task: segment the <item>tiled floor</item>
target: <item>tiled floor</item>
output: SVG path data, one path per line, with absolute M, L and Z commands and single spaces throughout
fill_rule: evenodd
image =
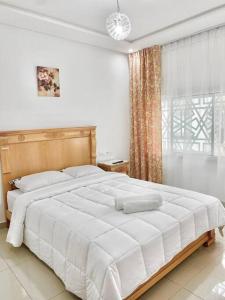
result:
M 208 300 L 225 300 L 225 237 L 223 240 L 217 233 L 217 240 L 215 244 L 209 248 L 201 248 L 162 280 L 141 298 L 141 300 L 197 300 L 201 299 Z M 45 300 L 49 299 L 54 300 L 77 300 L 77 298 L 65 290 L 63 284 L 51 270 L 31 253 L 26 247 L 14 248 L 10 247 L 5 241 L 7 230 L 2 228 L 0 231 L 0 300 Z

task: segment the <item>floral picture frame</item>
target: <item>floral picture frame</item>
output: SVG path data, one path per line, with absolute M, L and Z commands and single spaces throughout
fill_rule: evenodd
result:
M 59 73 L 59 69 L 57 68 L 51 68 L 47 67 L 37 66 L 37 80 L 38 92 L 38 96 L 45 97 L 60 97 L 60 92 Z

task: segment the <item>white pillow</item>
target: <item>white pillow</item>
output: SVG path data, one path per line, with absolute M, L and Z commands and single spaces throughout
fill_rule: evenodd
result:
M 102 173 L 106 172 L 105 171 L 98 167 L 93 165 L 82 165 L 84 166 L 79 166 L 71 167 L 64 169 L 63 172 L 75 178 L 77 178 L 85 176 L 97 174 Z
M 72 179 L 72 177 L 64 173 L 57 171 L 44 171 L 46 172 L 37 173 L 25 176 L 21 178 L 14 181 L 15 186 L 21 190 L 23 192 L 27 192 L 50 185 Z

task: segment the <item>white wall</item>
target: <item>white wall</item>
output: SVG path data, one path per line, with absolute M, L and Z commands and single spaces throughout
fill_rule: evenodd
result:
M 26 129 L 75 126 L 80 125 L 97 125 L 97 153 L 110 152 L 120 158 L 127 158 L 129 145 L 129 108 L 128 67 L 127 56 L 105 50 L 60 39 L 41 34 L 12 27 L 0 25 L 1 44 L 0 49 L 0 130 Z M 36 70 L 37 65 L 43 66 L 56 67 L 60 68 L 61 98 L 55 98 L 37 97 Z M 3 209 L 0 208 L 0 222 L 4 220 L 3 215 Z

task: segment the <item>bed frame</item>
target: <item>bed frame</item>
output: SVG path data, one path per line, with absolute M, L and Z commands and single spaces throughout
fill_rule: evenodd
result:
M 91 164 L 96 165 L 96 129 L 93 125 L 88 127 L 66 128 L 14 131 L 10 131 L 0 132 L 0 153 L 4 203 L 6 219 L 9 225 L 11 214 L 8 210 L 7 201 L 7 192 L 13 188 L 9 183 L 10 180 L 23 176 L 47 170 L 60 170 L 66 167 L 78 165 Z M 163 267 L 147 281 L 136 289 L 133 293 L 126 298 L 126 300 L 133 300 L 137 299 L 167 274 L 194 252 L 203 245 L 210 246 L 215 240 L 215 231 L 213 230 L 206 233 L 190 244 L 177 255 L 167 264 Z
M 61 170 L 66 167 L 90 164 L 96 164 L 96 129 L 93 125 L 88 127 L 66 128 L 48 129 L 33 130 L 11 131 L 0 132 L 0 146 L 1 166 L 5 215 L 8 224 L 12 214 L 8 211 L 7 198 L 7 192 L 14 188 L 9 183 L 10 180 L 34 173 L 50 170 Z

